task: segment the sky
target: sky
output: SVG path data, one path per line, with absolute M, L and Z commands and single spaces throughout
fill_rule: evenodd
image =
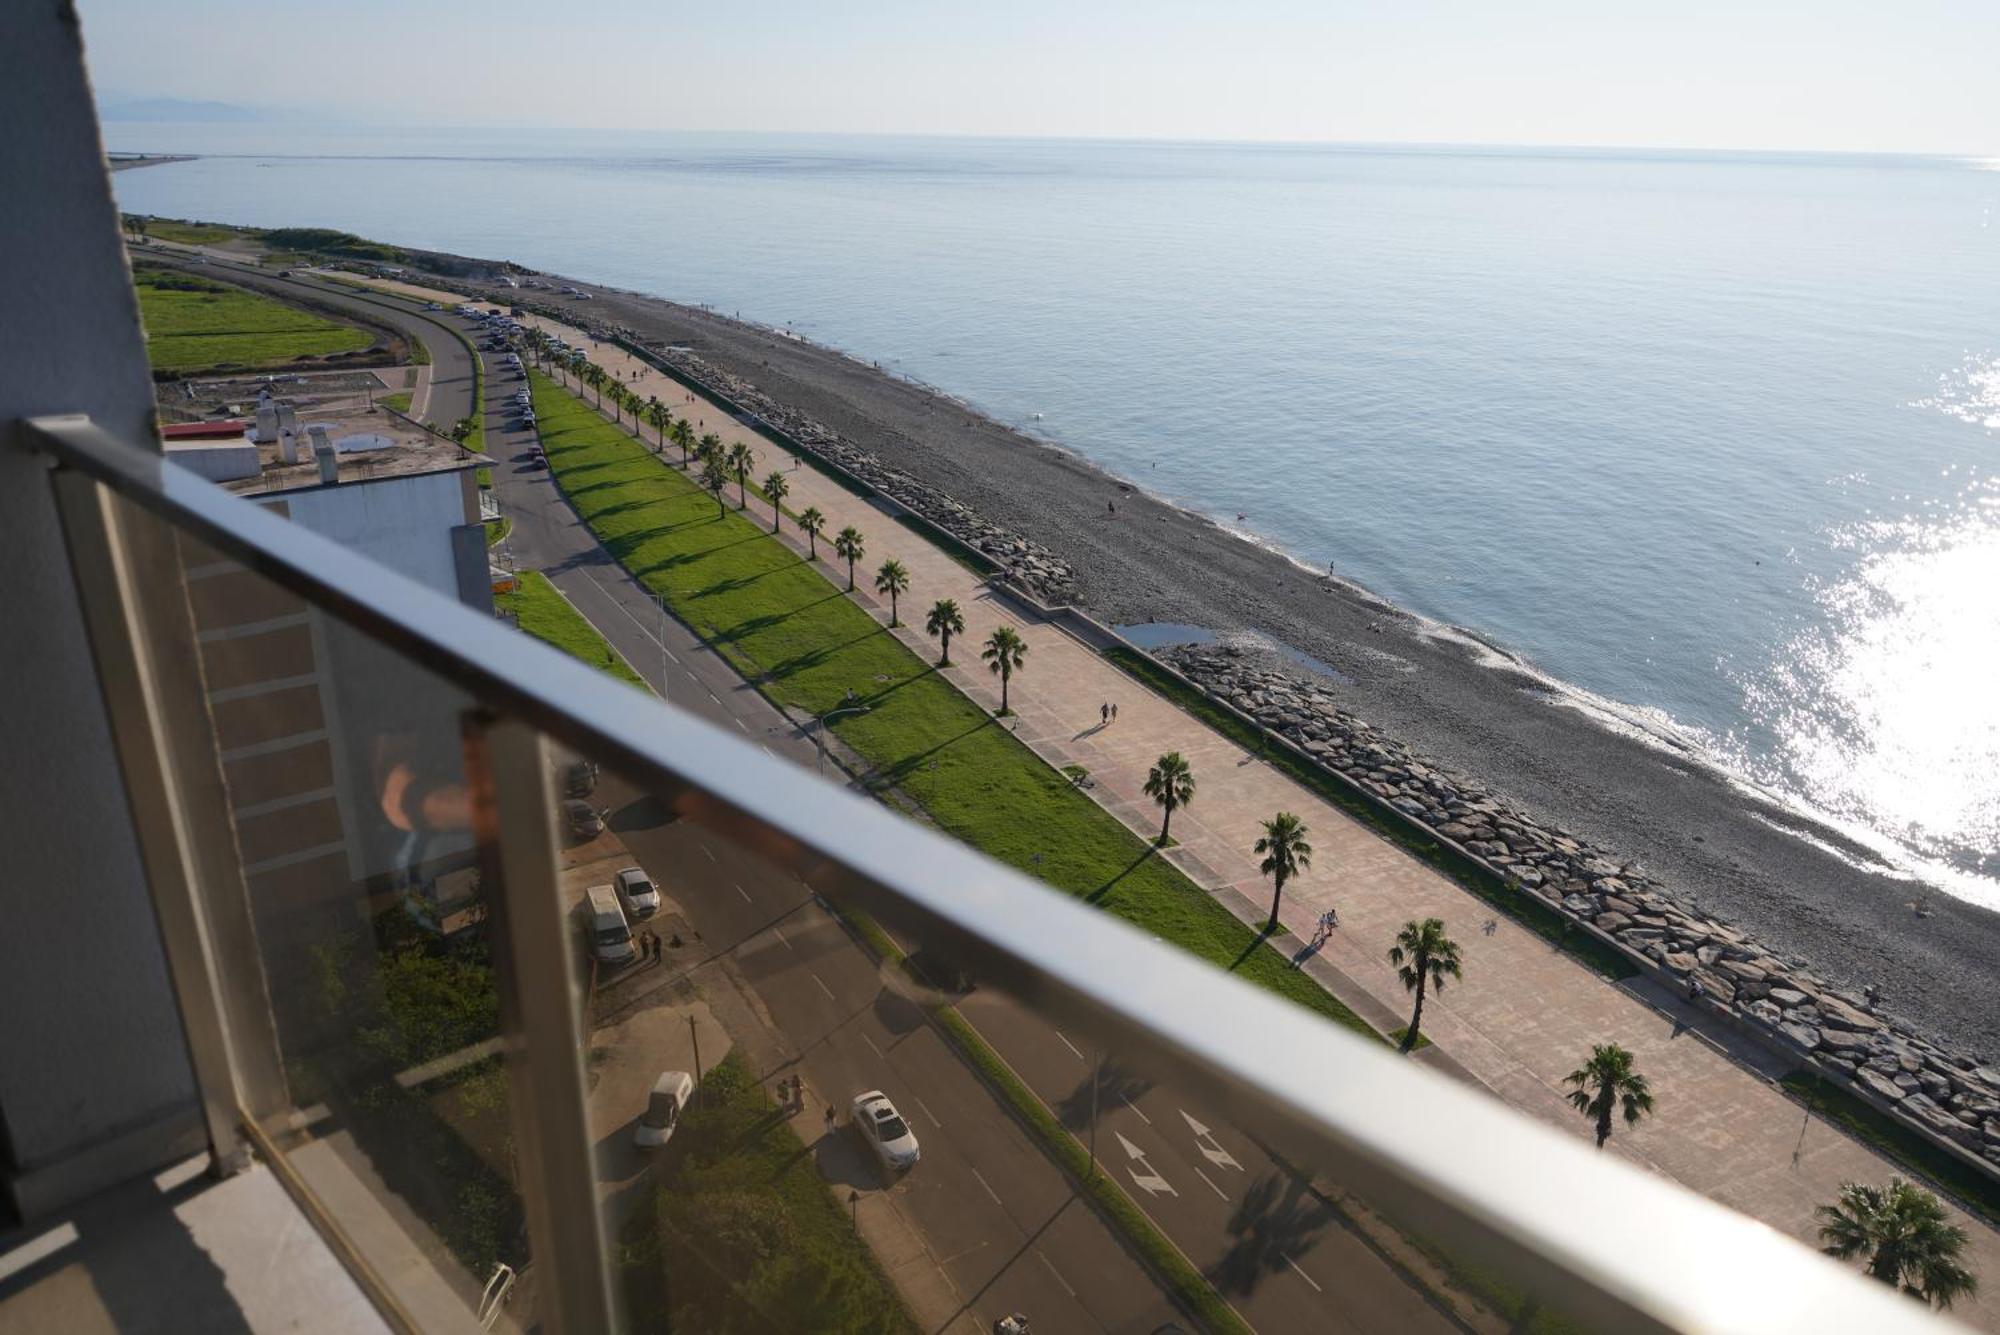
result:
M 736 0 L 719 5 L 619 0 L 564 6 L 513 0 L 446 5 L 414 0 L 79 0 L 91 68 L 102 100 L 177 98 L 234 103 L 317 120 L 432 127 L 790 131 L 1048 137 L 1513 144 L 1934 153 L 2000 157 L 2000 0 L 1793 1 L 1529 0 L 1012 0 L 967 5 L 956 0 Z

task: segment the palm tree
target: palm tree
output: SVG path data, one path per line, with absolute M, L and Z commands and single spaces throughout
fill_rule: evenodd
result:
M 1264 833 L 1253 846 L 1253 852 L 1264 856 L 1259 868 L 1261 873 L 1273 877 L 1274 895 L 1270 917 L 1265 929 L 1266 935 L 1276 931 L 1284 884 L 1300 871 L 1310 867 L 1313 849 L 1306 839 L 1308 828 L 1295 814 L 1281 811 L 1262 823 Z
M 739 483 L 739 510 L 747 508 L 747 480 L 755 464 L 755 457 L 750 445 L 740 440 L 731 445 L 726 456 L 727 467 Z
M 816 560 L 816 538 L 823 532 L 827 518 L 815 507 L 809 507 L 798 516 L 798 524 L 801 530 L 808 534 L 809 542 L 809 559 Z
M 1628 1126 L 1637 1124 L 1640 1119 L 1653 1111 L 1654 1105 L 1647 1080 L 1633 1069 L 1633 1055 L 1617 1044 L 1594 1045 L 1590 1060 L 1567 1076 L 1564 1082 L 1573 1087 L 1567 1097 L 1572 1106 L 1595 1121 L 1596 1146 L 1600 1151 L 1613 1132 L 1612 1118 L 1614 1110 L 1622 1105 L 1623 1117 Z
M 1011 626 L 1002 625 L 994 630 L 983 646 L 981 656 L 989 665 L 990 670 L 998 675 L 1002 682 L 1003 696 L 999 715 L 1004 716 L 1010 712 L 1008 700 L 1009 686 L 1012 673 L 1022 665 L 1028 646 Z
M 1414 920 L 1405 923 L 1388 955 L 1390 962 L 1398 967 L 1398 975 L 1404 986 L 1415 995 L 1415 1004 L 1412 1017 L 1399 1049 L 1406 1054 L 1417 1044 L 1422 1010 L 1427 988 L 1442 993 L 1446 978 L 1462 978 L 1460 947 L 1447 936 L 1441 918 L 1427 918 L 1420 923 Z
M 877 572 L 875 580 L 875 591 L 879 594 L 885 594 L 891 598 L 892 609 L 891 628 L 899 626 L 898 601 L 899 594 L 908 589 L 910 577 L 907 568 L 899 561 L 892 558 L 884 562 Z
M 666 423 L 671 415 L 656 394 L 648 397 L 646 405 L 646 420 L 655 428 L 658 445 L 658 452 L 663 452 L 666 440 Z
M 682 462 L 683 468 L 688 465 L 694 440 L 692 426 L 686 418 L 675 420 L 671 428 L 670 434 L 676 445 L 681 449 L 683 457 Z
M 855 586 L 854 575 L 855 563 L 865 555 L 864 536 L 858 529 L 851 525 L 844 528 L 835 538 L 834 545 L 837 555 L 846 559 L 848 570 L 848 580 L 847 591 L 853 591 Z
M 1163 809 L 1163 823 L 1157 843 L 1163 847 L 1168 842 L 1171 817 L 1176 809 L 1190 804 L 1195 792 L 1195 785 L 1189 764 L 1178 751 L 1161 755 L 1151 768 L 1143 787 L 1144 794 L 1153 798 Z
M 1977 1292 L 1977 1278 L 1958 1261 L 1970 1238 L 1966 1230 L 1950 1223 L 1939 1200 L 1930 1192 L 1893 1176 L 1887 1189 L 1849 1182 L 1842 1185 L 1836 1204 L 1819 1206 L 1815 1214 L 1823 1222 L 1819 1232 L 1825 1253 L 1844 1260 L 1866 1255 L 1865 1274 L 1940 1308 L 1950 1309 L 1955 1299 Z
M 625 391 L 621 383 L 613 379 L 608 381 L 609 389 L 606 395 L 614 409 L 614 420 L 616 424 L 622 425 L 622 410 L 625 397 Z
M 949 666 L 949 644 L 953 634 L 963 634 L 965 626 L 963 616 L 955 599 L 943 598 L 934 603 L 926 618 L 926 631 L 931 637 L 941 639 L 943 651 L 938 666 Z
M 701 477 L 703 486 L 715 496 L 718 504 L 718 519 L 726 513 L 726 505 L 723 499 L 723 491 L 729 479 L 727 470 L 722 461 L 714 455 L 709 455 L 703 462 Z
M 696 457 L 705 460 L 710 457 L 720 457 L 722 444 L 720 437 L 711 431 L 702 435 L 696 445 Z
M 781 502 L 789 493 L 789 484 L 782 472 L 774 470 L 762 482 L 762 488 L 773 506 L 773 534 L 779 531 L 781 519 Z

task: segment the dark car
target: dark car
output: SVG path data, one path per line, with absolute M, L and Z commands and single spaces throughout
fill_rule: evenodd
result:
M 572 798 L 562 802 L 562 812 L 565 828 L 573 841 L 582 842 L 595 838 L 604 831 L 603 814 L 584 800 Z
M 589 796 L 594 790 L 599 778 L 599 768 L 595 762 L 586 759 L 576 761 L 566 766 L 563 774 L 564 794 L 566 798 L 581 798 Z M 541 454 L 538 449 L 534 454 Z

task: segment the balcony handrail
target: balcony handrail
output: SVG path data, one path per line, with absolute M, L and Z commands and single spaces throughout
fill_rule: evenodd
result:
M 1622 1331 L 1938 1330 L 1926 1309 L 1835 1264 L 1775 1230 L 1502 1107 L 1487 1096 L 1425 1070 L 860 797 L 841 790 L 715 726 L 606 681 L 596 670 L 72 415 L 28 420 L 29 444 L 457 686 L 498 717 L 518 719 L 656 792 L 682 814 L 719 828 L 805 879 L 972 966 L 975 975 L 1077 1026 L 1136 1067 L 1199 1093 L 1292 1156 L 1386 1208 L 1403 1223 L 1501 1267 L 1531 1292 L 1588 1323 Z

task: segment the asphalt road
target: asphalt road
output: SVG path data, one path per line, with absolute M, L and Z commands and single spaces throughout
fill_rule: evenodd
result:
M 924 1140 L 925 1161 L 891 1190 L 957 1288 L 985 1319 L 1020 1309 L 1052 1329 L 1153 1330 L 1175 1317 L 1165 1298 L 983 1084 L 953 1053 L 867 953 L 814 904 L 806 885 L 690 822 L 657 825 L 652 803 L 627 794 L 612 819 L 632 853 L 682 904 L 710 949 L 733 957 L 800 1058 L 807 1082 L 842 1099 L 869 1087 L 888 1091 Z M 1334 1209 L 1248 1137 L 1197 1103 L 1107 1065 L 1095 1074 L 1098 1158 L 1247 1319 L 1260 1329 L 1446 1331 L 1458 1328 Z M 648 593 L 601 548 L 546 473 L 529 465 L 535 433 L 513 427 L 508 403 L 521 381 L 503 374 L 496 359 L 489 368 L 487 436 L 498 499 L 514 525 L 507 544 L 519 569 L 541 569 L 632 665 L 681 706 L 743 733 L 772 754 L 810 767 L 819 763 L 814 742 L 678 621 L 661 614 Z M 999 994 L 981 989 L 960 1003 L 965 1013 L 1022 1078 L 1081 1135 L 1089 1134 L 1093 1056 L 1041 1016 Z

